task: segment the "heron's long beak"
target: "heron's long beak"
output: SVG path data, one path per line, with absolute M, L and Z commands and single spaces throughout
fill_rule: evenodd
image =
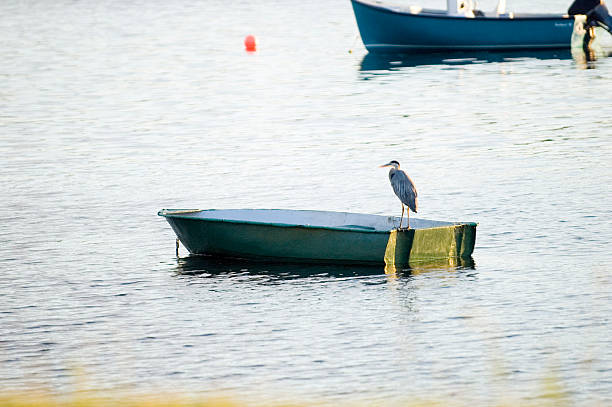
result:
M 391 163 L 386 163 L 388 164 L 380 165 L 379 168 L 387 167 L 391 166 Z

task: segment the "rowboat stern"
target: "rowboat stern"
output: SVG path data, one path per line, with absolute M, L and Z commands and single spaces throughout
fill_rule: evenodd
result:
M 474 250 L 476 238 L 476 231 L 477 223 L 467 222 L 450 226 L 422 229 L 391 230 L 384 258 L 386 265 L 398 266 L 405 266 L 419 262 L 425 262 L 438 259 L 465 259 L 470 258 Z

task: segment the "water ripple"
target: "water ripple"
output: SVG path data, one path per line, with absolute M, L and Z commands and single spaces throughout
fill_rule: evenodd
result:
M 4 85 L 0 91 L 0 194 L 3 198 L 0 237 L 0 391 L 47 387 L 68 392 L 80 374 L 92 388 L 161 392 L 224 392 L 250 400 L 316 401 L 331 405 L 353 400 L 372 405 L 430 399 L 484 405 L 499 404 L 499 393 L 520 404 L 543 400 L 547 391 L 542 383 L 553 379 L 576 406 L 612 404 L 610 329 L 612 279 L 609 274 L 612 201 L 612 174 L 609 87 L 612 59 L 601 59 L 586 70 L 566 52 L 433 59 L 421 57 L 388 60 L 372 57 L 358 44 L 346 53 L 358 33 L 348 2 L 263 2 L 230 6 L 220 1 L 86 2 L 1 2 L 0 73 Z M 392 159 L 400 160 L 419 188 L 420 216 L 433 219 L 478 221 L 478 240 L 473 263 L 463 267 L 421 267 L 385 274 L 382 268 L 257 263 L 174 256 L 174 233 L 156 213 L 161 207 L 256 207 L 350 211 L 398 215 L 398 204 L 379 165 Z M 514 7 L 528 11 L 565 12 L 565 7 L 550 1 L 533 4 L 518 0 Z M 262 39 L 259 52 L 249 55 L 241 49 L 246 29 Z

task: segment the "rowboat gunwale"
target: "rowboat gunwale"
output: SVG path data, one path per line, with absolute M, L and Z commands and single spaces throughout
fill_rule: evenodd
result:
M 208 222 L 261 225 L 285 228 L 317 229 L 339 231 L 364 233 L 389 234 L 394 228 L 387 230 L 383 230 L 372 228 L 360 227 L 356 224 L 354 228 L 349 227 L 333 226 L 310 225 L 295 223 L 271 222 L 258 221 L 215 218 L 208 218 L 189 216 L 188 214 L 204 212 L 221 211 L 218 209 L 163 209 L 158 212 L 158 216 L 194 220 Z M 234 209 L 237 211 L 243 210 L 256 211 L 262 210 L 271 211 L 310 212 L 311 213 L 315 212 L 341 214 L 352 214 L 348 212 L 320 211 L 284 209 L 274 209 L 262 208 L 260 209 Z M 460 226 L 477 226 L 476 222 L 445 222 L 445 225 L 420 228 L 417 230 L 424 230 L 437 229 Z M 381 215 L 369 215 L 372 216 L 379 216 L 384 217 Z M 399 220 L 398 216 L 392 218 Z M 434 221 L 438 223 L 443 221 Z M 423 219 L 418 220 L 425 221 Z

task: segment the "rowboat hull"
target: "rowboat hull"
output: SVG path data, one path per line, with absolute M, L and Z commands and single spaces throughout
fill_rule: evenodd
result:
M 468 18 L 464 16 L 457 16 L 441 13 L 425 12 L 413 13 L 408 9 L 387 6 L 368 0 L 351 0 L 361 37 L 366 48 L 371 52 L 388 53 L 436 52 L 445 51 L 474 50 L 510 50 L 570 48 L 574 19 L 565 15 L 516 15 Z
M 311 211 L 255 210 L 205 210 L 201 211 L 161 210 L 158 215 L 165 217 L 184 246 L 193 254 L 243 258 L 260 258 L 281 261 L 356 264 L 384 264 L 392 229 L 400 220 L 394 217 L 334 212 Z M 443 222 L 411 219 L 413 227 L 409 251 L 410 261 L 421 261 L 447 258 L 470 257 L 474 248 L 476 224 Z

